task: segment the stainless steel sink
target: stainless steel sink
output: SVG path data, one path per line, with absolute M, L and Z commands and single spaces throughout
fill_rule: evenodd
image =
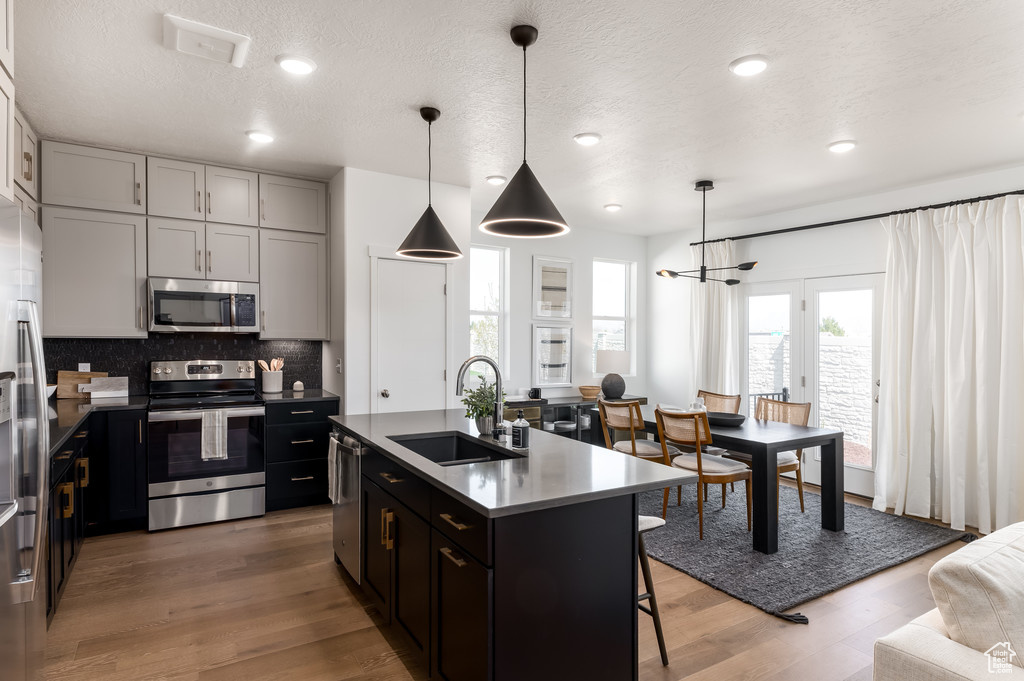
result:
M 446 466 L 505 460 L 525 456 L 495 443 L 491 443 L 458 431 L 411 434 L 388 437 L 392 440 L 439 465 Z

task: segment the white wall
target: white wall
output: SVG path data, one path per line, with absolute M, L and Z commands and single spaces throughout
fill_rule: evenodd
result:
M 370 389 L 370 248 L 380 248 L 391 254 L 405 238 L 426 207 L 427 181 L 344 167 L 331 181 L 331 340 L 324 344 L 324 388 L 342 395 L 344 414 L 365 413 L 371 410 Z M 468 257 L 452 263 L 452 285 L 447 292 L 455 312 L 449 323 L 453 331 L 448 349 L 448 376 L 454 376 L 459 364 L 468 354 L 468 303 Z M 468 255 L 470 232 L 470 189 L 435 182 L 432 187 L 433 207 L 461 250 Z M 454 381 L 449 379 L 448 406 L 455 406 Z M 342 359 L 343 375 L 337 375 L 335 368 L 338 359 Z M 415 344 L 409 344 L 410 353 L 415 351 Z
M 572 229 L 566 236 L 541 239 L 516 239 L 495 237 L 479 231 L 478 226 L 484 215 L 475 215 L 472 224 L 472 244 L 505 247 L 509 249 L 509 288 L 510 344 L 509 375 L 503 377 L 506 394 L 512 395 L 525 391 L 532 385 L 532 324 L 537 323 L 571 321 L 574 329 L 573 366 L 573 388 L 543 388 L 543 396 L 580 395 L 576 387 L 583 385 L 599 385 L 602 377 L 592 371 L 591 353 L 592 343 L 592 263 L 595 258 L 632 262 L 636 263 L 635 298 L 637 302 L 636 337 L 636 376 L 624 376 L 627 394 L 647 395 L 646 345 L 644 341 L 646 324 L 647 253 L 646 238 L 571 225 Z M 532 268 L 534 255 L 571 259 L 573 263 L 573 316 L 571 320 L 532 319 Z M 463 334 L 468 338 L 468 323 Z
M 659 269 L 690 269 L 690 243 L 700 239 L 699 228 L 651 237 L 648 241 L 648 314 L 647 337 L 649 365 L 648 395 L 652 402 L 689 403 L 696 394 L 689 327 L 690 287 L 699 284 L 690 280 L 661 278 L 653 274 Z M 739 278 L 748 283 L 867 273 L 884 271 L 888 243 L 879 219 L 736 242 L 736 262 L 756 260 L 760 263 L 753 271 L 741 273 Z M 709 238 L 740 235 L 875 214 L 1021 189 L 1024 167 L 1016 167 L 896 189 L 888 192 L 733 222 L 716 223 L 712 214 L 709 223 Z

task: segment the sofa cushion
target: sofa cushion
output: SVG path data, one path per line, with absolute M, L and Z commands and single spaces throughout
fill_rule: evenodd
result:
M 938 561 L 929 572 L 929 586 L 951 640 L 983 653 L 999 643 L 1008 643 L 1013 650 L 1024 652 L 1024 523 L 1016 523 L 973 542 Z M 1019 654 L 1011 660 L 1018 666 L 1024 667 Z

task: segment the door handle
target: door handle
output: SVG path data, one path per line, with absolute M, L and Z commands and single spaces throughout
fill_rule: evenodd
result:
M 197 189 L 196 196 L 196 209 L 198 213 L 202 213 L 201 200 L 201 191 Z
M 207 270 L 208 272 L 212 272 L 212 252 L 211 250 L 207 250 Z
M 388 472 L 382 472 L 378 475 L 388 482 L 393 484 L 402 482 L 405 479 L 395 477 L 392 473 Z
M 393 549 L 393 538 L 391 535 L 391 526 L 394 516 L 393 512 L 386 508 L 381 508 L 381 543 L 387 551 Z
M 382 389 L 380 392 L 380 396 L 383 398 L 388 398 L 390 397 L 390 393 L 388 389 Z
M 33 179 L 33 157 L 31 152 L 24 152 L 24 159 L 27 164 L 27 172 L 23 173 L 23 176 L 26 181 L 31 182 Z
M 266 220 L 265 205 L 265 199 L 260 198 L 260 220 L 265 223 Z
M 197 249 L 196 254 L 196 258 L 195 267 L 196 271 L 202 271 L 202 251 Z
M 456 557 L 449 547 L 442 547 L 439 552 L 451 561 L 459 568 L 463 567 L 467 564 L 465 560 L 457 557 Z
M 314 413 L 314 410 L 303 410 L 299 411 L 293 411 L 289 412 L 293 415 L 300 414 L 309 414 Z
M 62 483 L 60 487 L 61 494 L 65 500 L 61 512 L 61 518 L 66 519 L 71 518 L 73 514 L 74 498 L 74 487 L 73 483 Z
M 314 476 L 310 475 L 312 476 L 298 477 L 291 477 L 291 481 L 303 481 L 310 480 L 314 479 Z
M 89 458 L 80 458 L 77 462 L 79 477 L 79 486 L 82 488 L 88 487 L 90 475 L 89 474 Z
M 211 192 L 207 191 L 207 212 L 208 214 L 212 214 L 212 199 Z
M 142 205 L 141 194 L 141 182 L 135 182 L 135 205 Z
M 297 440 L 291 441 L 291 445 L 312 443 L 315 441 L 312 439 L 306 439 L 304 440 Z
M 444 520 L 454 527 L 457 531 L 463 531 L 471 528 L 471 526 L 454 520 L 452 515 L 447 513 L 440 514 L 440 518 Z

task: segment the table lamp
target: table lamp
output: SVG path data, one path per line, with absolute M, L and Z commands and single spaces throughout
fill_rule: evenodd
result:
M 630 352 L 622 350 L 596 350 L 596 372 L 605 375 L 601 383 L 601 388 L 605 399 L 620 399 L 625 391 L 625 383 L 620 373 L 630 373 Z

